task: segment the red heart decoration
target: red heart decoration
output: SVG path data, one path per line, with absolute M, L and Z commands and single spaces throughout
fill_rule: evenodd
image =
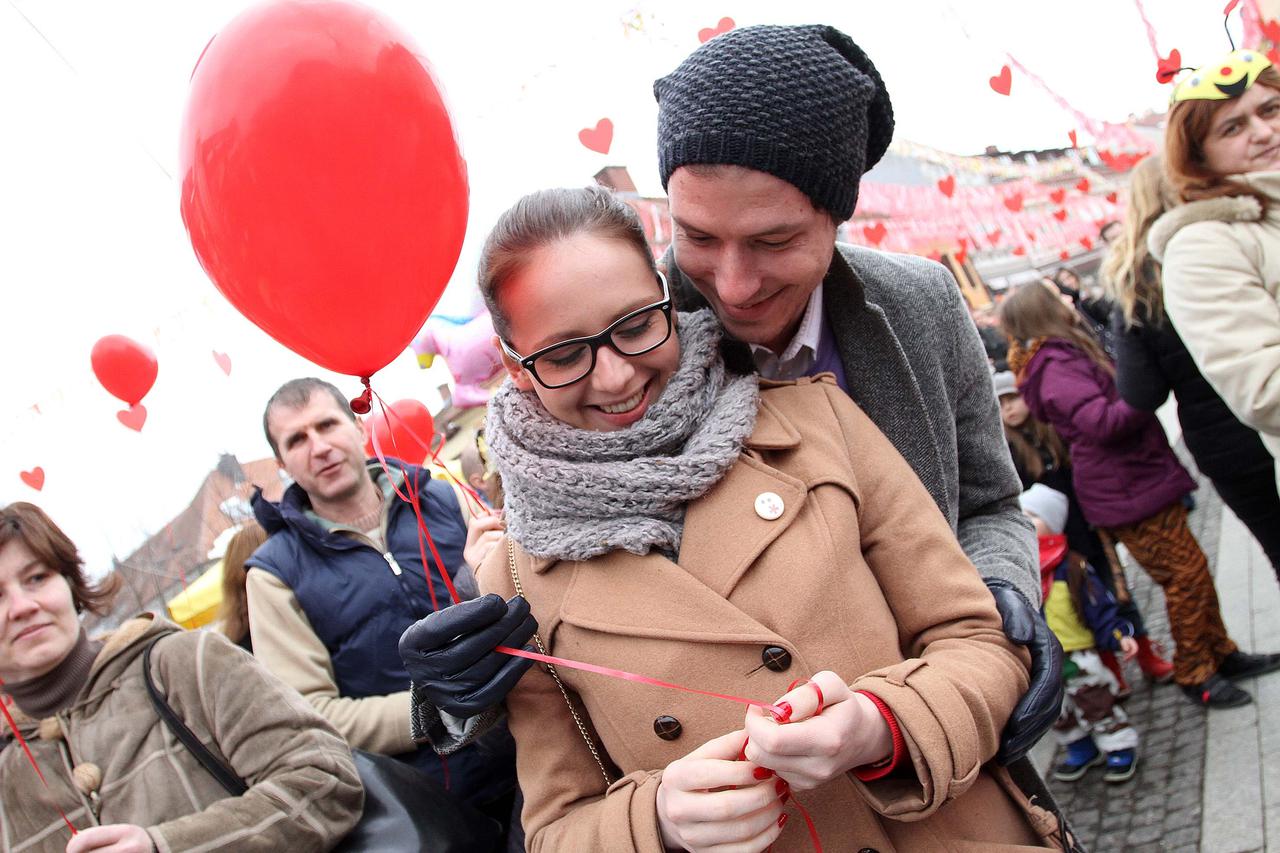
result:
M 612 120 L 603 117 L 594 128 L 585 128 L 579 131 L 578 138 L 584 147 L 601 154 L 608 154 L 611 146 L 614 130 Z
M 1023 201 L 1023 194 L 1016 194 L 1004 198 L 1003 201 L 1004 205 L 1012 212 L 1018 212 L 1022 209 Z
M 1093 249 L 1093 244 L 1092 239 L 1086 236 L 1079 239 L 1079 243 L 1083 246 L 1086 251 Z
M 1074 129 L 1068 132 L 1068 136 L 1071 142 L 1073 149 L 1078 147 L 1077 131 Z
M 1118 194 L 1114 191 L 1105 196 L 1106 201 L 1112 204 L 1116 204 L 1118 199 Z
M 1175 48 L 1171 50 L 1168 57 L 1158 58 L 1158 62 L 1156 76 L 1158 83 L 1165 84 L 1172 82 L 1174 77 L 1181 68 L 1182 64 L 1179 50 Z
M 1088 193 L 1091 186 L 1090 181 L 1086 178 L 1082 178 L 1074 187 L 1082 193 Z
M 879 246 L 887 234 L 887 229 L 883 222 L 877 222 L 874 226 L 866 227 L 864 226 L 862 230 L 866 239 L 876 246 Z
M 229 376 L 231 372 L 231 361 L 228 355 L 225 353 L 213 351 L 213 357 L 216 362 L 225 375 Z
M 990 243 L 993 247 L 997 244 L 1002 234 L 1002 230 L 998 228 L 989 233 L 987 236 Z
M 1065 189 L 1059 188 L 1059 189 L 1052 191 L 1049 195 L 1050 200 L 1055 204 L 1061 204 L 1065 197 Z
M 954 261 L 959 265 L 963 265 L 967 258 L 967 251 L 962 247 L 952 254 Z
M 1274 44 L 1280 44 L 1280 21 L 1272 19 L 1261 21 L 1260 27 L 1265 38 Z
M 733 19 L 729 17 L 722 17 L 717 26 L 713 28 L 703 28 L 699 30 L 698 36 L 700 43 L 705 43 L 716 36 L 732 30 L 735 26 Z
M 1064 249 L 1059 254 L 1060 260 L 1065 261 L 1069 259 L 1070 255 L 1068 251 Z
M 117 413 L 117 418 L 121 424 L 132 430 L 140 432 L 146 422 L 147 416 L 147 409 L 140 403 Z
M 41 466 L 35 466 L 32 470 L 19 472 L 21 481 L 29 487 L 36 491 L 41 491 L 45 481 L 45 472 Z
M 937 181 L 937 187 L 944 196 L 951 198 L 953 195 L 955 187 L 955 177 L 950 175 L 945 178 Z
M 1119 170 L 1117 157 L 1109 151 L 1099 149 L 1098 152 L 1099 157 L 1106 165 L 1114 170 Z
M 1026 255 L 1026 251 L 1025 247 L 1019 246 L 1012 250 L 1012 254 L 1016 256 L 1022 256 Z
M 1053 217 L 1060 222 L 1065 221 L 1067 214 L 1066 209 L 1058 209 L 1053 213 Z
M 1009 65 L 1004 65 L 998 75 L 989 78 L 989 85 L 996 93 L 1007 96 L 1010 94 L 1011 84 L 1011 71 Z

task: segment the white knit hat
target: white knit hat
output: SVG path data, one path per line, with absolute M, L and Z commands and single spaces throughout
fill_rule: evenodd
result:
M 1020 503 L 1023 510 L 1041 519 L 1054 534 L 1061 534 L 1065 527 L 1069 510 L 1069 501 L 1066 495 L 1042 484 L 1036 483 L 1020 495 Z

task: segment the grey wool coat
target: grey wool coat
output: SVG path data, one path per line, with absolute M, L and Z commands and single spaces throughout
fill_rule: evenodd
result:
M 851 397 L 900 451 L 948 520 L 964 551 L 986 581 L 1008 581 L 1037 608 L 1041 600 L 1035 532 L 1019 508 L 1020 485 L 1005 442 L 984 348 L 954 279 L 944 267 L 926 259 L 838 243 L 824 283 L 823 305 L 839 350 Z M 662 261 L 682 311 L 705 307 L 706 302 L 679 269 L 670 250 Z M 730 342 L 725 358 L 732 368 L 749 372 L 753 366 L 746 345 Z

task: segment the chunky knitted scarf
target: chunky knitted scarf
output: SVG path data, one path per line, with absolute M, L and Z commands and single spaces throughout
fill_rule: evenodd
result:
M 520 392 L 508 378 L 489 403 L 485 436 L 503 482 L 507 531 L 522 548 L 534 556 L 582 561 L 620 548 L 641 555 L 655 547 L 674 557 L 679 551 L 686 503 L 702 495 L 721 479 L 738 457 L 755 424 L 759 394 L 756 377 L 727 375 L 719 353 L 720 325 L 710 310 L 678 314 L 677 334 L 682 348 L 679 365 L 664 390 L 639 421 L 621 430 L 604 432 L 574 428 L 554 418 L 532 392 Z

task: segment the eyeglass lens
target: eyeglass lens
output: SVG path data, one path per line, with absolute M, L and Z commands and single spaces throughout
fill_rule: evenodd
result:
M 662 344 L 670 334 L 670 317 L 662 306 L 657 306 L 627 319 L 624 323 L 610 331 L 609 340 L 617 351 L 628 356 L 640 355 Z M 534 370 L 541 381 L 548 385 L 564 385 L 579 380 L 592 370 L 594 360 L 591 345 L 587 342 L 575 342 L 556 347 L 540 355 L 533 363 Z

